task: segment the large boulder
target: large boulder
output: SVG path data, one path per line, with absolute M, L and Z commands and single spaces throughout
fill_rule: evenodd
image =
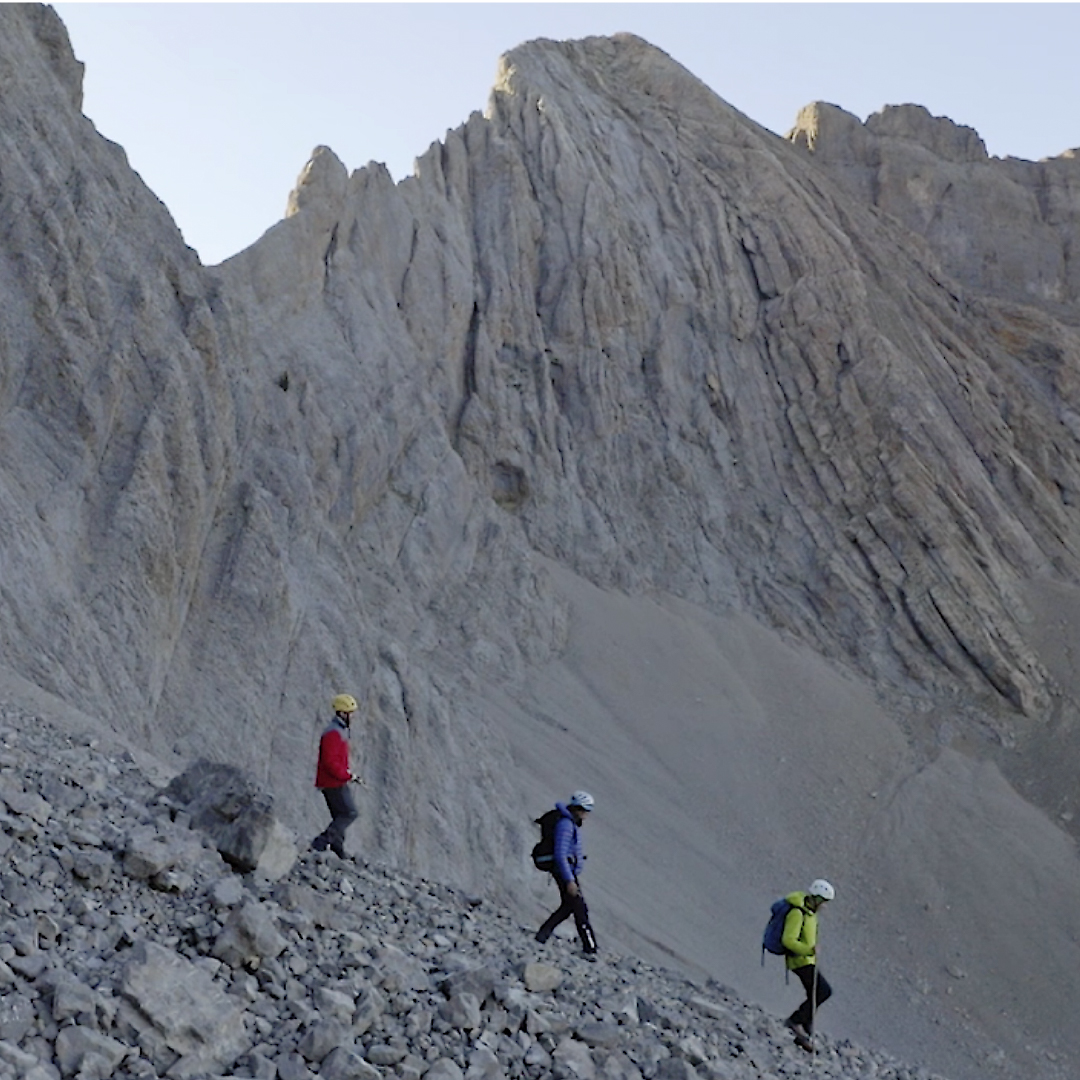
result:
M 261 789 L 245 771 L 235 766 L 198 761 L 172 780 L 164 792 L 167 798 L 183 806 L 191 816 L 193 826 L 209 834 L 225 861 L 241 872 L 257 871 L 272 880 L 283 877 L 295 862 L 297 851 L 293 835 L 273 814 L 273 797 Z

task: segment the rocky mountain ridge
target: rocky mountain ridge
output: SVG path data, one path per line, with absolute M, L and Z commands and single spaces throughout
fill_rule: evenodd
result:
M 221 267 L 202 267 L 159 202 L 81 112 L 81 68 L 49 8 L 0 7 L 0 643 L 0 686 L 27 709 L 82 710 L 174 770 L 202 757 L 250 769 L 300 836 L 314 834 L 323 811 L 310 779 L 328 694 L 347 689 L 364 703 L 354 751 L 367 782 L 351 847 L 385 864 L 529 910 L 531 818 L 566 789 L 587 785 L 600 799 L 590 894 L 612 935 L 773 1003 L 745 943 L 757 944 L 764 899 L 822 873 L 839 883 L 835 1024 L 858 1043 L 921 1048 L 938 1070 L 972 1080 L 987 1069 L 1032 1080 L 1080 1057 L 1065 1008 L 1080 967 L 1075 769 L 1080 734 L 1070 641 L 1080 629 L 1076 513 L 1080 343 L 1070 309 L 1068 260 L 1049 292 L 949 264 L 896 215 L 856 197 L 820 156 L 762 131 L 660 51 L 631 36 L 523 45 L 504 56 L 489 106 L 429 150 L 400 185 L 376 164 L 350 174 L 326 147 L 312 154 L 281 223 Z M 995 220 L 989 210 L 962 219 L 989 232 L 974 248 L 990 250 Z M 996 946 L 979 950 L 966 932 L 974 921 Z M 1046 227 L 1068 233 L 1067 212 Z
M 991 158 L 975 130 L 932 115 L 920 105 L 890 106 L 870 116 L 864 124 L 838 107 L 818 102 L 803 108 L 787 138 L 803 149 L 861 201 L 885 211 L 929 243 L 951 277 L 970 288 L 1024 304 L 1034 304 L 1075 326 L 1080 298 L 1080 268 L 1076 260 L 1080 226 L 1080 147 L 1038 162 Z

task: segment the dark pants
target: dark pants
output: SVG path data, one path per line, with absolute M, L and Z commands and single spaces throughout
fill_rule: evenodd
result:
M 832 990 L 826 979 L 818 972 L 815 965 L 805 965 L 793 970 L 800 980 L 806 993 L 806 999 L 791 1016 L 788 1023 L 801 1025 L 808 1034 L 812 1034 L 814 1020 L 817 1009 L 832 995 Z
M 584 950 L 588 954 L 596 953 L 597 949 L 596 941 L 589 921 L 588 910 L 580 886 L 577 896 L 571 896 L 567 890 L 567 883 L 552 875 L 559 888 L 561 901 L 560 907 L 547 918 L 536 934 L 536 940 L 542 943 L 548 940 L 556 927 L 572 915 Z
M 327 828 L 313 842 L 313 847 L 320 851 L 328 848 L 341 857 L 345 856 L 344 847 L 346 829 L 357 819 L 358 815 L 353 796 L 348 784 L 339 787 L 321 789 L 332 819 Z

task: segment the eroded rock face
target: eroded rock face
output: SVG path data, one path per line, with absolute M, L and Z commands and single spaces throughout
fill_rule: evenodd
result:
M 836 106 L 818 102 L 803 108 L 788 138 L 813 156 L 832 176 L 867 203 L 885 211 L 927 240 L 950 275 L 969 287 L 1020 302 L 1041 305 L 1075 323 L 1080 293 L 1080 264 L 1076 256 L 1080 234 L 1080 164 L 1075 149 L 1039 162 L 990 158 L 976 132 L 914 105 L 890 106 L 870 116 L 865 123 Z
M 610 588 L 667 590 L 712 605 L 744 604 L 822 650 L 892 684 L 944 689 L 955 681 L 1030 715 L 1049 703 L 1047 676 L 1021 631 L 1016 577 L 1060 569 L 1071 560 L 1077 446 L 1067 422 L 1077 335 L 1050 319 L 960 298 L 913 238 L 859 207 L 655 49 L 626 37 L 520 48 L 507 57 L 489 109 L 420 160 L 417 178 L 394 188 L 376 171 L 360 171 L 342 195 L 337 171 L 321 164 L 302 179 L 316 189 L 292 202 L 303 209 L 222 270 L 239 307 L 251 307 L 257 294 L 275 327 L 273 347 L 299 357 L 312 319 L 332 319 L 352 340 L 385 341 L 388 325 L 403 334 L 393 359 L 426 354 L 450 444 L 479 495 L 505 510 L 532 548 Z M 927 142 L 959 165 L 980 158 L 978 136 L 933 124 Z M 298 267 L 282 301 L 269 300 L 269 267 Z M 306 276 L 323 290 L 299 324 L 294 307 Z M 387 508 L 379 507 L 363 528 L 373 528 Z
M 607 589 L 674 594 L 715 611 L 746 611 L 882 687 L 925 704 L 964 702 L 957 724 L 1013 744 L 1049 707 L 1055 686 L 1024 630 L 1023 579 L 1040 574 L 1076 581 L 1080 337 L 1045 311 L 1004 305 L 960 290 L 911 231 L 855 199 L 812 160 L 741 116 L 660 51 L 631 36 L 523 46 L 505 56 L 490 105 L 420 159 L 416 176 L 396 185 L 378 165 L 349 174 L 327 148 L 317 150 L 289 201 L 289 217 L 221 268 L 202 268 L 159 203 L 78 111 L 74 62 L 52 15 L 13 6 L 0 10 L 1 101 L 0 282 L 5 296 L 0 383 L 0 537 L 5 563 L 0 625 L 6 662 L 35 683 L 114 718 L 116 726 L 161 754 L 238 762 L 269 782 L 282 814 L 315 831 L 314 750 L 330 693 L 345 689 L 361 698 L 354 751 L 368 784 L 350 842 L 430 875 L 460 882 L 501 881 L 519 845 L 522 796 L 499 720 L 521 679 L 565 647 L 568 615 L 548 576 L 553 562 Z M 932 123 L 924 152 L 956 169 L 982 168 L 977 137 Z M 905 114 L 882 125 L 883 141 L 915 123 Z M 1072 796 L 1057 788 L 1038 794 L 1048 805 Z

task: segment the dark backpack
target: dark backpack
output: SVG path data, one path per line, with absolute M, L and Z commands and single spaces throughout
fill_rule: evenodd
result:
M 782 939 L 785 920 L 793 905 L 784 897 L 771 904 L 770 916 L 762 938 L 762 960 L 764 964 L 764 955 L 766 951 L 776 955 L 786 955 L 786 951 L 782 943 Z
M 554 867 L 554 839 L 556 823 L 562 815 L 558 809 L 553 808 L 534 821 L 541 829 L 541 838 L 534 846 L 531 853 L 533 862 L 537 869 L 548 872 L 552 871 Z

